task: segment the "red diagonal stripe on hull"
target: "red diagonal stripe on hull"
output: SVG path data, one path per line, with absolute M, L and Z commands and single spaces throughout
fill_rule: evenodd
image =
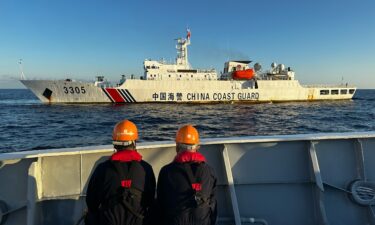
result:
M 106 88 L 106 90 L 108 93 L 116 103 L 121 103 L 125 102 L 121 95 L 120 95 L 116 89 L 112 88 Z

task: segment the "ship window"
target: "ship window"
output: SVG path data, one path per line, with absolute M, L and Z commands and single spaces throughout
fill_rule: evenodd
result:
M 179 75 L 179 77 L 182 77 L 182 75 Z
M 170 73 L 169 76 L 170 77 L 171 77 Z
M 193 75 L 191 75 L 191 78 L 193 78 Z
M 339 93 L 339 91 L 337 90 L 331 90 L 331 94 L 334 95 L 338 95 Z
M 320 90 L 320 95 L 328 95 L 329 94 L 329 90 Z
M 341 89 L 340 92 L 340 94 L 347 94 L 347 89 Z
M 351 94 L 353 94 L 355 91 L 355 89 L 350 89 L 349 92 Z

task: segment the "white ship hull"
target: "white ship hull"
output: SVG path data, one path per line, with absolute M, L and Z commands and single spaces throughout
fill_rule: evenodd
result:
M 356 91 L 356 87 L 339 86 L 301 86 L 297 80 L 259 80 L 256 82 L 253 80 L 242 81 L 238 80 L 182 80 L 128 80 L 122 85 L 118 87 L 97 87 L 92 83 L 75 81 L 53 80 L 20 80 L 27 87 L 44 103 L 150 103 L 154 102 L 185 103 L 194 103 L 245 102 L 251 103 L 268 102 L 303 101 L 328 100 L 338 100 L 351 99 Z

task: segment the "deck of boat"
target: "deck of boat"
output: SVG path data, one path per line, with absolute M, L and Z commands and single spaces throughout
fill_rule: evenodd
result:
M 361 132 L 363 133 L 317 134 L 209 139 L 202 140 L 201 150 L 215 170 L 218 177 L 218 196 L 219 224 L 231 224 L 252 223 L 256 224 L 309 225 L 321 224 L 326 225 L 356 225 L 375 224 L 375 216 L 372 208 L 375 203 L 375 132 Z M 84 201 L 88 180 L 95 166 L 112 154 L 112 147 L 108 145 L 91 147 L 7 153 L 0 154 L 0 225 L 76 224 L 86 207 Z M 158 175 L 160 168 L 171 161 L 175 154 L 175 145 L 171 142 L 140 143 L 139 150 L 145 160 L 152 164 L 155 174 Z

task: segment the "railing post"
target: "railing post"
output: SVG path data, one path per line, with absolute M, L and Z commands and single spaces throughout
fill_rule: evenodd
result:
M 324 204 L 323 197 L 324 188 L 322 179 L 318 160 L 316 151 L 315 146 L 316 143 L 314 141 L 310 141 L 309 149 L 309 153 L 312 171 L 314 175 L 314 179 L 316 184 L 315 192 L 316 196 L 317 209 L 319 216 L 318 215 L 319 220 L 319 224 L 325 225 L 329 225 L 328 219 L 327 218 Z
M 228 187 L 230 192 L 230 196 L 232 205 L 233 213 L 234 213 L 235 225 L 241 225 L 241 219 L 239 210 L 238 205 L 237 197 L 236 195 L 234 183 L 233 176 L 230 163 L 228 151 L 226 145 L 224 144 L 223 152 L 223 156 L 226 174 L 228 183 Z
M 357 175 L 359 179 L 366 181 L 365 165 L 364 154 L 363 150 L 362 141 L 359 139 L 355 139 L 355 143 L 354 144 L 356 159 L 357 171 Z
M 314 171 L 314 176 L 316 184 L 322 192 L 323 191 L 324 191 L 323 183 L 322 180 L 319 165 L 315 148 L 315 143 L 312 141 L 311 140 L 309 150 L 310 158 L 312 165 L 313 173 Z

